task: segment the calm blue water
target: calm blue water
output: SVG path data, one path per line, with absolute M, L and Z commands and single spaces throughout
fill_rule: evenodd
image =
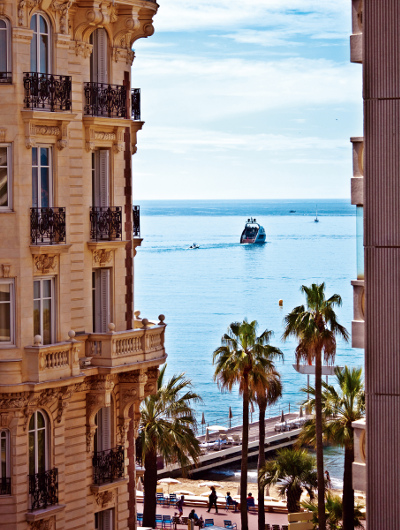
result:
M 229 406 L 235 416 L 241 414 L 241 400 L 237 393 L 221 393 L 213 379 L 212 353 L 220 344 L 221 337 L 231 322 L 245 318 L 258 320 L 260 333 L 266 328 L 275 332 L 271 343 L 281 348 L 285 355 L 284 363 L 278 362 L 277 367 L 282 374 L 284 393 L 280 406 L 294 410 L 304 398 L 300 390 L 306 383 L 306 377 L 299 374 L 293 369 L 295 341 L 281 343 L 284 315 L 304 301 L 299 289 L 301 285 L 325 281 L 327 296 L 336 293 L 342 295 L 343 305 L 338 311 L 340 322 L 350 330 L 352 315 L 352 293 L 351 280 L 356 277 L 355 210 L 346 200 L 264 201 L 142 201 L 141 206 L 141 230 L 143 241 L 135 259 L 135 309 L 141 311 L 141 316 L 154 320 L 162 312 L 166 318 L 166 348 L 168 355 L 168 373 L 186 372 L 205 402 L 197 407 L 199 416 L 204 412 L 207 423 L 217 423 L 227 419 Z M 260 246 L 243 246 L 238 243 L 246 218 L 254 216 L 266 229 L 267 244 Z M 363 366 L 363 350 L 352 349 L 349 344 L 338 342 L 336 365 Z M 186 250 L 194 241 L 200 245 L 199 250 Z M 316 205 L 320 222 L 315 224 Z M 279 299 L 283 299 L 283 307 L 278 306 Z M 330 468 L 332 478 L 336 473 Z

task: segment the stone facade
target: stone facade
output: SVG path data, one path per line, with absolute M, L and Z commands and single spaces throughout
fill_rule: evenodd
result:
M 164 346 L 165 323 L 162 314 L 156 322 L 134 318 L 133 259 L 140 238 L 133 236 L 131 156 L 136 150 L 136 134 L 141 128 L 138 90 L 131 92 L 132 45 L 136 39 L 153 35 L 152 20 L 159 6 L 152 0 L 97 1 L 57 0 L 0 0 L 0 457 L 0 529 L 61 530 L 73 529 L 120 530 L 135 527 L 135 459 L 133 439 L 138 427 L 140 400 L 155 391 L 158 367 L 166 358 Z

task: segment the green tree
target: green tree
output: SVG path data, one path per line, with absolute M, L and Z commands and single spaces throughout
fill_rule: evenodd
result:
M 299 511 L 301 494 L 305 490 L 309 493 L 311 500 L 314 496 L 313 491 L 317 486 L 316 459 L 304 449 L 298 448 L 284 448 L 277 451 L 275 459 L 268 460 L 259 472 L 258 480 L 262 487 L 274 485 L 279 481 L 279 491 L 282 496 L 286 496 L 288 511 L 290 513 Z
M 157 473 L 157 456 L 161 454 L 165 463 L 169 464 L 178 461 L 184 473 L 185 468 L 193 462 L 197 463 L 200 452 L 199 443 L 195 434 L 196 421 L 193 412 L 192 405 L 202 400 L 191 388 L 191 381 L 185 378 L 185 374 L 173 375 L 169 381 L 164 382 L 166 364 L 160 371 L 157 383 L 157 391 L 155 395 L 148 396 L 141 405 L 141 415 L 139 437 L 145 469 L 144 478 L 144 502 L 143 525 L 155 529 Z
M 251 388 L 253 370 L 259 372 L 270 372 L 273 367 L 273 358 L 282 353 L 268 344 L 272 332 L 266 330 L 257 338 L 257 321 L 248 322 L 245 318 L 244 322 L 232 322 L 221 340 L 221 346 L 214 351 L 213 362 L 216 367 L 214 377 L 222 389 L 231 391 L 236 384 L 239 388 L 239 392 L 243 397 L 243 419 L 242 442 L 241 475 L 240 485 L 241 503 L 241 530 L 248 530 L 247 506 L 245 501 L 247 493 L 248 445 L 249 413 L 249 405 L 250 399 L 254 392 Z
M 336 368 L 335 373 L 338 389 L 322 381 L 322 393 L 323 435 L 327 443 L 344 447 L 343 505 L 343 530 L 350 530 L 354 529 L 354 496 L 352 472 L 352 466 L 354 459 L 354 430 L 351 422 L 361 419 L 365 412 L 365 396 L 361 369 L 344 367 L 344 369 Z M 311 443 L 315 445 L 315 422 L 311 421 L 305 425 L 299 439 L 299 443 Z M 309 391 L 312 397 L 306 404 L 315 409 L 315 391 L 312 387 Z M 306 392 L 307 388 L 302 390 Z
M 280 375 L 274 368 L 267 372 L 262 369 L 259 371 L 253 369 L 251 386 L 255 394 L 255 400 L 259 409 L 259 449 L 257 470 L 260 471 L 265 464 L 265 424 L 266 408 L 276 402 L 282 396 L 282 385 Z M 258 509 L 258 526 L 259 530 L 265 530 L 265 513 L 264 509 Z M 258 506 L 264 506 L 264 492 L 265 488 L 258 481 Z M 275 356 L 279 355 L 283 356 L 282 351 L 271 346 L 272 351 Z
M 340 336 L 347 341 L 349 336 L 347 330 L 338 322 L 334 307 L 342 305 L 342 298 L 336 293 L 327 300 L 325 296 L 325 283 L 320 284 L 313 284 L 309 287 L 303 285 L 300 290 L 306 297 L 306 307 L 302 305 L 294 308 L 285 318 L 285 330 L 283 336 L 283 341 L 293 336 L 299 341 L 295 351 L 297 364 L 304 360 L 310 364 L 315 360 L 315 406 L 317 473 L 318 477 L 318 502 L 320 530 L 325 530 L 325 498 L 324 475 L 322 431 L 322 406 L 321 401 L 322 367 L 322 354 L 326 362 L 334 362 L 336 351 L 336 336 Z
M 325 510 L 326 522 L 328 530 L 344 530 L 344 526 L 342 526 L 343 514 L 344 508 L 342 500 L 339 495 L 335 495 L 330 492 L 327 492 L 326 497 Z M 302 502 L 301 505 L 304 509 L 313 513 L 312 523 L 314 524 L 314 528 L 318 529 L 318 505 L 311 500 Z M 353 514 L 352 528 L 364 528 L 360 520 L 363 516 L 362 510 L 363 506 L 357 503 L 357 504 L 354 508 Z

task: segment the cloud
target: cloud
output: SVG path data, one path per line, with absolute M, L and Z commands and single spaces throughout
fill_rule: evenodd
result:
M 211 0 L 164 0 L 160 4 L 160 8 L 155 21 L 156 31 L 182 31 L 205 30 L 209 31 L 214 29 L 229 30 L 246 27 L 261 27 L 265 26 L 272 27 L 276 22 L 288 26 L 293 23 L 293 18 L 297 19 L 295 26 L 305 24 L 319 33 L 319 28 L 325 28 L 331 22 L 335 28 L 344 17 L 349 15 L 351 9 L 347 0 L 337 0 L 333 2 L 322 2 L 318 0 L 246 0 L 245 4 L 240 0 L 220 0 L 216 2 Z

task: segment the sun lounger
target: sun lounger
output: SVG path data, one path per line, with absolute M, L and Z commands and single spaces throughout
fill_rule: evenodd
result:
M 232 522 L 231 520 L 224 520 L 224 528 L 226 528 L 230 530 L 237 530 L 237 524 Z
M 204 523 L 204 527 L 214 526 L 214 520 L 212 519 L 205 519 Z

